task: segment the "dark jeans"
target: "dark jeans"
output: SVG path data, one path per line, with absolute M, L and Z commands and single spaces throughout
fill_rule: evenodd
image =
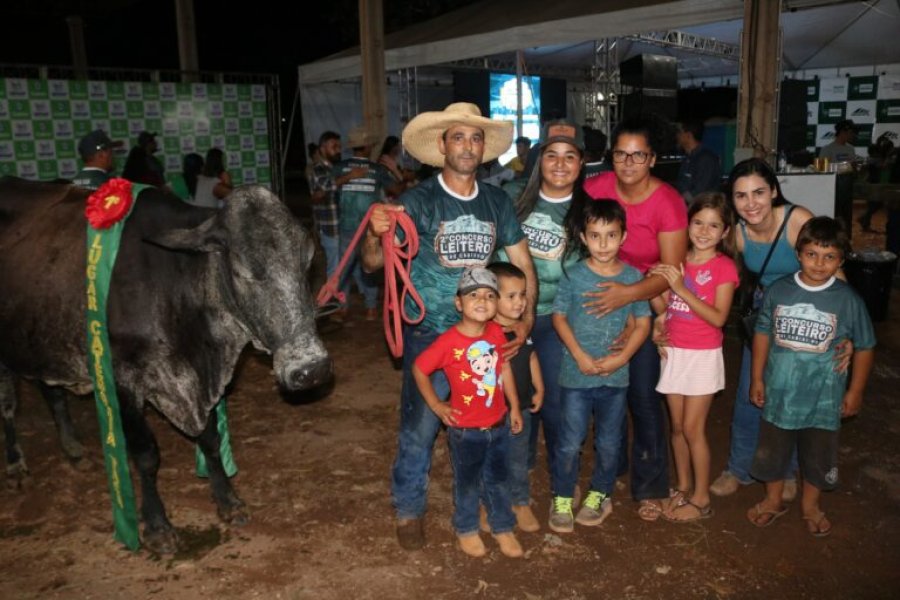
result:
M 479 531 L 479 502 L 483 500 L 488 516 L 488 521 L 494 534 L 504 533 L 512 530 L 516 522 L 511 506 L 507 485 L 508 470 L 507 466 L 510 432 L 508 422 L 492 429 L 481 430 L 476 428 L 448 428 L 450 454 L 454 475 L 454 487 L 453 491 L 455 508 L 452 523 L 457 535 L 467 535 Z
M 556 462 L 559 472 L 554 487 L 558 495 L 571 499 L 579 475 L 581 450 L 593 417 L 595 460 L 589 489 L 607 494 L 613 493 L 621 442 L 621 427 L 626 421 L 627 388 L 602 386 L 584 389 L 562 388 L 562 406 L 563 418 Z
M 508 453 L 508 487 L 511 503 L 516 506 L 525 506 L 529 504 L 530 496 L 529 467 L 529 451 L 531 432 L 538 422 L 535 415 L 527 410 L 522 411 L 523 429 L 519 434 L 514 435 L 510 434 Z
M 441 423 L 422 398 L 415 383 L 411 370 L 417 356 L 440 335 L 431 329 L 420 327 L 404 327 L 403 338 L 404 346 L 400 417 L 397 454 L 392 469 L 392 502 L 399 519 L 419 518 L 425 515 L 427 492 L 433 445 Z M 438 370 L 430 377 L 438 398 L 446 398 L 449 393 L 449 384 L 443 372 Z
M 559 377 L 563 348 L 562 343 L 552 324 L 552 315 L 538 315 L 531 335 L 533 344 L 538 357 L 545 390 L 543 406 L 536 415 L 539 422 L 543 424 L 544 434 L 548 460 L 548 470 L 553 482 L 556 475 L 555 460 L 562 417 L 560 395 Z M 533 430 L 533 437 L 536 441 L 538 427 L 536 420 Z M 532 458 L 531 465 L 535 464 Z
M 655 391 L 660 375 L 660 357 L 652 340 L 649 336 L 630 361 L 629 370 L 628 407 L 632 416 L 633 439 L 631 455 L 631 492 L 634 500 L 664 498 L 668 496 L 669 480 L 668 457 L 668 441 L 666 435 L 666 413 L 663 408 L 663 396 Z M 627 421 L 622 428 L 622 441 L 619 466 L 624 466 L 627 455 Z

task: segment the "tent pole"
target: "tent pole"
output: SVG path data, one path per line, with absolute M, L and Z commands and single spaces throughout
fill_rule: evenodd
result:
M 778 98 L 781 69 L 780 18 L 782 1 L 758 0 L 746 0 L 744 4 L 744 28 L 742 33 L 740 77 L 736 161 L 753 156 L 773 160 L 777 145 Z
M 359 16 L 362 78 L 363 114 L 365 125 L 373 139 L 373 152 L 380 151 L 381 144 L 387 135 L 386 110 L 386 97 L 384 43 L 383 4 L 382 0 L 359 0 Z
M 516 123 L 517 137 L 523 136 L 523 100 L 522 96 L 523 90 L 523 85 L 522 78 L 523 70 L 524 54 L 522 50 L 516 50 L 516 74 L 517 96 L 517 110 Z

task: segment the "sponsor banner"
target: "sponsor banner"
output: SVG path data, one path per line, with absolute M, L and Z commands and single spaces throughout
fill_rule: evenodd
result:
M 836 102 L 831 101 L 827 102 L 818 102 L 818 117 L 817 122 L 820 124 L 829 123 L 833 124 L 845 119 L 846 102 Z
M 879 77 L 878 92 L 878 99 L 883 100 L 900 99 L 900 75 L 893 74 L 895 75 L 883 75 Z
M 16 163 L 12 161 L 6 162 L 0 162 L 0 176 L 17 176 Z
M 876 117 L 877 122 L 882 123 L 900 123 L 900 99 L 877 100 Z
M 853 143 L 856 148 L 857 155 L 868 156 L 868 147 L 873 141 L 873 137 L 872 137 L 874 124 L 857 124 L 856 130 L 857 132 L 856 138 Z
M 881 136 L 885 136 L 896 147 L 900 146 L 900 123 L 879 123 L 874 125 L 872 133 L 873 140 L 878 140 Z
M 878 80 L 878 76 L 869 76 L 865 77 L 852 77 L 849 79 L 848 100 L 873 100 L 877 98 Z
M 114 140 L 123 141 L 126 147 L 116 150 L 116 165 L 120 172 L 129 148 L 135 145 L 138 134 L 143 131 L 159 132 L 157 157 L 173 172 L 180 172 L 183 155 L 188 152 L 204 153 L 211 147 L 219 147 L 226 153 L 229 168 L 236 180 L 271 182 L 270 164 L 272 160 L 268 135 L 267 92 L 265 86 L 232 84 L 77 81 L 4 78 L 0 80 L 0 167 L 4 172 L 34 179 L 72 178 L 80 165 L 77 153 L 77 141 L 94 129 L 103 129 Z
M 843 77 L 844 78 L 822 79 L 819 83 L 819 96 L 818 100 L 821 102 L 846 101 L 848 98 L 849 78 Z
M 835 137 L 835 131 L 833 125 L 819 125 L 815 127 L 815 143 L 812 145 L 818 148 L 825 146 L 833 142 Z

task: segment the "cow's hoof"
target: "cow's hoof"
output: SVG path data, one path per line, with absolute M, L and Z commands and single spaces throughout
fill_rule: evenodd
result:
M 73 463 L 83 458 L 84 454 L 84 447 L 77 439 L 64 437 L 59 439 L 64 453 Z
M 147 531 L 146 528 L 143 534 L 143 544 L 146 549 L 156 554 L 163 555 L 170 555 L 175 554 L 178 549 L 178 537 L 174 528 Z
M 243 526 L 250 522 L 250 515 L 243 503 L 240 503 L 233 506 L 225 507 L 218 507 L 217 512 L 220 519 L 227 524 L 234 526 Z

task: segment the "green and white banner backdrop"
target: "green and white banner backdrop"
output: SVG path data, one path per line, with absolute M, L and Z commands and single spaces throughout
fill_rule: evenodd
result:
M 853 119 L 858 131 L 855 143 L 857 156 L 868 156 L 868 146 L 885 132 L 895 145 L 900 145 L 900 74 L 875 76 L 830 78 L 808 81 L 807 92 L 808 122 L 807 133 L 807 149 L 816 152 L 822 147 L 832 142 L 835 135 L 834 124 L 844 119 Z
M 258 183 L 271 187 L 272 176 L 267 111 L 266 85 L 245 84 L 51 80 L 0 78 L 0 175 L 11 175 L 34 180 L 70 179 L 82 168 L 76 145 L 81 137 L 94 129 L 102 129 L 115 141 L 124 141 L 124 146 L 116 151 L 116 173 L 120 175 L 128 152 L 142 130 L 159 133 L 157 157 L 163 162 L 168 176 L 181 171 L 182 156 L 193 151 L 203 155 L 213 146 L 226 152 L 228 170 L 234 183 Z

